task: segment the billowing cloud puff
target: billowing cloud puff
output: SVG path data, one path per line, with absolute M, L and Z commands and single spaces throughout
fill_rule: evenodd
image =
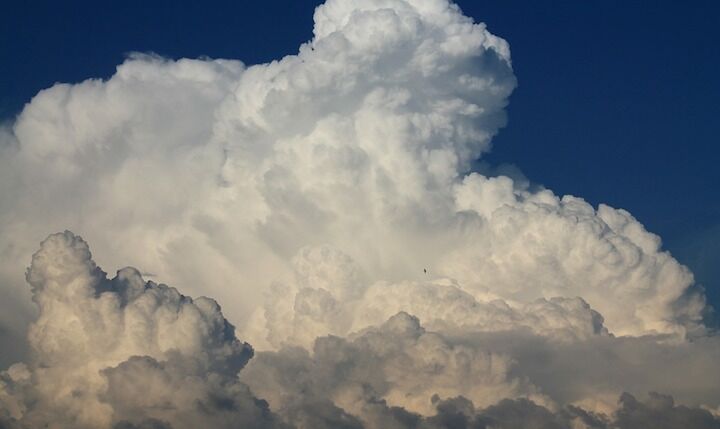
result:
M 444 0 L 349 1 L 335 0 L 316 9 L 315 39 L 301 46 L 299 53 L 268 64 L 249 66 L 226 60 L 169 60 L 144 55 L 132 55 L 109 80 L 55 86 L 36 95 L 3 136 L 2 178 L 2 281 L 6 289 L 24 290 L 17 272 L 47 230 L 71 228 L 94 242 L 106 266 L 130 263 L 194 293 L 209 293 L 224 302 L 230 316 L 259 344 L 266 342 L 274 326 L 247 326 L 246 319 L 274 279 L 283 282 L 295 275 L 292 261 L 307 256 L 307 248 L 327 246 L 347 256 L 321 263 L 356 266 L 340 286 L 343 301 L 382 280 L 392 283 L 425 281 L 424 267 L 433 278 L 447 279 L 480 302 L 502 299 L 515 308 L 542 299 L 579 296 L 604 317 L 607 328 L 615 334 L 685 333 L 697 330 L 704 303 L 701 298 L 687 294 L 693 276 L 659 247 L 659 241 L 626 212 L 601 205 L 597 210 L 576 197 L 557 197 L 549 191 L 531 192 L 507 177 L 488 178 L 469 171 L 472 163 L 490 148 L 490 139 L 504 123 L 504 107 L 515 84 L 507 44 Z M 17 304 L 9 300 L 5 326 L 23 331 Z M 14 300 L 27 303 L 28 297 L 16 292 Z
M 32 324 L 28 336 L 32 352 L 30 364 L 14 364 L 0 376 L 0 416 L 23 427 L 59 427 L 92 428 L 107 427 L 122 422 L 129 424 L 153 420 L 177 428 L 192 428 L 209 424 L 213 427 L 274 427 L 273 418 L 266 404 L 252 396 L 248 388 L 238 381 L 237 374 L 253 354 L 252 348 L 235 337 L 234 328 L 223 316 L 217 303 L 209 298 L 192 299 L 165 285 L 145 282 L 135 268 L 124 268 L 111 280 L 92 260 L 87 244 L 80 238 L 67 231 L 46 238 L 26 274 L 41 316 Z
M 288 347 L 272 352 L 260 352 L 241 373 L 241 379 L 249 384 L 252 390 L 269 401 L 273 409 L 290 414 L 310 403 L 330 403 L 367 421 L 371 409 L 380 403 L 424 416 L 432 416 L 436 411 L 436 401 L 461 396 L 478 408 L 495 404 L 498 398 L 525 399 L 554 410 L 571 405 L 606 417 L 618 411 L 618 400 L 626 390 L 642 394 L 657 390 L 671 392 L 685 404 L 696 406 L 714 405 L 720 394 L 720 375 L 717 371 L 717 360 L 720 356 L 720 342 L 711 338 L 681 345 L 663 342 L 661 337 L 619 338 L 603 335 L 582 339 L 552 338 L 524 329 L 489 332 L 481 332 L 466 328 L 431 331 L 424 329 L 416 318 L 405 313 L 399 313 L 380 326 L 367 329 L 344 338 L 333 336 L 317 338 L 311 348 Z
M 508 44 L 471 20 L 447 0 L 329 0 L 315 11 L 314 37 L 295 54 L 270 63 L 248 66 L 234 60 L 173 60 L 132 54 L 109 79 L 56 85 L 37 94 L 11 125 L 0 128 L 0 262 L 0 339 L 2 364 L 21 360 L 0 375 L 0 425 L 35 427 L 51 423 L 59 427 L 365 427 L 631 427 L 641 420 L 714 427 L 720 399 L 717 365 L 720 341 L 701 323 L 706 304 L 689 271 L 662 249 L 660 239 L 624 210 L 591 204 L 502 175 L 484 175 L 472 170 L 506 120 L 504 110 L 515 84 Z M 85 242 L 68 232 L 50 236 L 34 256 L 25 280 L 21 274 L 36 245 L 50 231 L 70 228 L 92 241 L 100 265 L 119 271 L 111 281 L 94 263 Z M 243 339 L 262 352 L 247 365 L 253 349 L 241 342 L 213 299 L 189 299 L 172 288 L 142 278 L 159 278 L 191 294 L 217 297 Z M 25 357 L 18 342 L 30 323 Z
M 681 345 L 644 338 L 616 339 L 601 329 L 601 318 L 591 336 L 551 335 L 559 318 L 576 313 L 598 316 L 581 299 L 540 301 L 524 307 L 525 317 L 541 326 L 510 322 L 503 328 L 457 324 L 447 315 L 436 332 L 425 329 L 418 318 L 402 311 L 378 326 L 371 326 L 346 337 L 319 336 L 309 349 L 297 346 L 262 352 L 247 364 L 254 350 L 236 338 L 233 326 L 224 318 L 217 303 L 209 298 L 190 299 L 169 286 L 144 281 L 136 268 L 123 268 L 111 279 L 94 263 L 86 242 L 68 231 L 47 237 L 25 274 L 40 312 L 28 335 L 32 355 L 28 362 L 15 364 L 0 374 L 0 426 L 14 428 L 94 428 L 295 427 L 299 428 L 364 427 L 526 427 L 536 421 L 574 428 L 577 421 L 593 423 L 582 427 L 633 427 L 637 422 L 670 419 L 677 428 L 690 421 L 696 427 L 716 427 L 720 423 L 708 409 L 674 406 L 672 397 L 653 394 L 648 407 L 625 393 L 615 405 L 614 401 L 625 389 L 646 390 L 664 386 L 690 404 L 703 405 L 720 394 L 716 363 L 720 355 L 720 343 L 712 337 Z M 571 318 L 563 320 L 561 332 L 583 332 L 582 324 Z M 512 319 L 513 310 L 499 309 L 492 317 Z M 472 306 L 459 312 L 484 312 L 486 308 Z M 674 372 L 679 374 L 664 381 L 656 375 Z M 603 426 L 614 420 L 627 426 Z M 452 299 L 437 305 L 455 305 Z M 455 286 L 439 285 L 441 291 Z M 633 367 L 642 361 L 644 369 Z
M 348 295 L 347 283 L 360 277 L 349 257 L 324 245 L 319 248 L 303 249 L 294 261 L 295 281 L 288 284 L 276 283 L 268 293 L 265 308 L 260 315 L 268 329 L 266 338 L 274 348 L 291 344 L 309 347 L 317 336 L 326 334 L 343 335 L 380 323 L 399 312 L 407 312 L 420 318 L 428 326 L 441 329 L 452 327 L 471 330 L 476 332 L 517 330 L 523 328 L 542 335 L 567 339 L 585 338 L 595 335 L 608 335 L 601 315 L 595 311 L 581 298 L 539 298 L 526 303 L 513 303 L 497 298 L 479 299 L 464 290 L 457 282 L 446 279 L 394 282 L 380 281 L 366 287 L 361 283 L 353 283 L 352 295 Z M 263 325 L 254 319 L 252 326 Z

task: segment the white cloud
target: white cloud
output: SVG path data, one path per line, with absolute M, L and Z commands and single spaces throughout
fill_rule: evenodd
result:
M 181 428 L 209 424 L 213 427 L 233 427 L 240 422 L 245 422 L 245 427 L 274 427 L 272 415 L 237 378 L 237 374 L 253 354 L 252 347 L 235 339 L 233 326 L 225 320 L 216 302 L 208 298 L 192 299 L 165 285 L 145 282 L 135 268 L 124 268 L 111 281 L 92 259 L 87 245 L 81 238 L 67 232 L 49 236 L 35 255 L 27 274 L 41 316 L 30 326 L 29 337 L 32 358 L 28 364 L 15 364 L 0 376 L 0 417 L 10 418 L 24 427 L 66 427 L 87 428 L 108 427 L 119 421 L 136 422 L 153 419 Z
M 224 318 L 217 303 L 209 298 L 190 299 L 169 286 L 144 281 L 136 268 L 122 268 L 112 280 L 93 261 L 87 244 L 69 231 L 49 236 L 34 255 L 26 276 L 40 313 L 28 332 L 32 358 L 0 372 L 0 424 L 13 428 L 170 427 L 174 428 L 217 427 L 457 427 L 448 421 L 480 421 L 522 427 L 538 419 L 563 422 L 561 428 L 576 420 L 633 425 L 655 419 L 671 419 L 676 428 L 691 420 L 695 426 L 720 424 L 706 408 L 716 408 L 720 382 L 715 370 L 720 348 L 716 337 L 697 338 L 692 342 L 664 342 L 663 338 L 641 337 L 616 338 L 606 334 L 600 316 L 579 299 L 540 300 L 517 310 L 501 302 L 481 305 L 452 285 L 433 284 L 377 285 L 382 290 L 401 289 L 397 297 L 420 295 L 409 307 L 430 318 L 429 300 L 443 311 L 435 316 L 436 331 L 424 328 L 417 317 L 401 311 L 383 323 L 341 336 L 319 336 L 306 348 L 294 346 L 254 355 L 251 346 L 236 339 L 234 327 Z M 304 288 L 295 303 L 295 313 L 317 321 L 331 309 L 337 303 L 325 289 Z M 689 406 L 674 407 L 671 397 L 652 396 L 648 407 L 623 391 L 644 392 L 658 389 L 671 392 Z M 319 271 L 309 270 L 305 279 L 322 282 L 353 277 L 318 263 Z M 303 253 L 310 259 L 321 255 L 325 261 L 348 262 L 325 249 Z M 387 296 L 374 296 L 373 302 L 392 301 Z M 300 320 L 295 323 L 301 332 L 308 322 Z M 300 268 L 317 267 L 298 262 Z
M 616 412 L 632 402 L 615 400 L 625 389 L 639 395 L 655 389 L 673 394 L 681 403 L 716 409 L 720 404 L 710 357 L 717 356 L 717 341 L 701 323 L 705 300 L 693 285 L 693 275 L 661 248 L 660 239 L 625 211 L 534 188 L 505 176 L 485 177 L 470 166 L 491 148 L 491 139 L 505 123 L 505 105 L 515 85 L 508 45 L 444 0 L 330 0 L 315 11 L 315 37 L 292 56 L 250 67 L 233 60 L 171 60 L 140 54 L 130 56 L 109 80 L 56 85 L 39 93 L 9 127 L 0 128 L 0 274 L 0 344 L 11 349 L 34 317 L 29 333 L 30 357 L 0 376 L 0 420 L 31 426 L 53 420 L 59 426 L 175 427 L 226 426 L 239 419 L 262 426 L 280 418 L 297 427 L 442 427 L 449 414 L 487 426 L 504 410 L 527 411 L 567 428 L 571 421 L 596 418 L 567 411 L 574 404 L 624 422 Z M 185 298 L 172 288 L 144 282 L 136 269 L 122 269 L 112 281 L 93 262 L 84 242 L 70 233 L 51 236 L 35 256 L 28 277 L 39 312 L 34 312 L 22 272 L 36 245 L 49 231 L 69 228 L 93 242 L 101 265 L 115 269 L 129 264 L 194 295 L 216 296 L 244 339 L 265 352 L 241 373 L 254 393 L 236 378 L 251 349 L 239 342 L 213 300 Z M 658 383 L 655 374 L 672 372 L 672 367 L 689 369 L 671 383 Z M 552 377 L 577 360 L 577 374 Z M 615 366 L 605 366 L 592 354 L 601 350 Z M 674 356 L 672 365 L 653 359 L 655 353 Z M 0 356 L 4 363 L 18 358 L 16 352 Z M 269 400 L 272 414 L 253 394 Z

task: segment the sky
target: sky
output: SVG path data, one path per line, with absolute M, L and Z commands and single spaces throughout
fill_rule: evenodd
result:
M 604 203 L 629 210 L 652 231 L 660 235 L 673 255 L 692 269 L 698 281 L 706 287 L 713 302 L 720 304 L 720 272 L 717 258 L 720 235 L 720 171 L 715 165 L 720 156 L 716 142 L 720 127 L 715 119 L 720 83 L 715 77 L 720 64 L 716 41 L 720 39 L 720 4 L 704 0 L 681 4 L 672 1 L 640 2 L 613 1 L 598 3 L 563 1 L 548 4 L 528 1 L 458 1 L 465 14 L 488 24 L 489 30 L 509 41 L 513 54 L 513 68 L 520 84 L 511 97 L 508 127 L 497 136 L 487 162 L 515 164 L 530 180 L 562 193 L 582 196 L 593 204 Z M 98 7 L 95 3 L 76 1 L 64 5 L 56 2 L 13 3 L 7 6 L 0 29 L 0 61 L 3 65 L 3 78 L 0 82 L 0 118 L 10 120 L 33 95 L 57 82 L 76 82 L 92 77 L 109 77 L 128 52 L 153 52 L 172 58 L 239 58 L 249 64 L 266 62 L 283 55 L 295 53 L 299 40 L 308 40 L 312 31 L 312 12 L 320 1 L 272 1 L 259 3 L 215 2 L 211 8 L 194 2 L 124 2 Z
M 711 2 L 698 6 L 558 3 L 551 8 L 532 2 L 451 2 L 447 0 L 329 0 L 319 3 L 222 4 L 126 3 L 100 9 L 95 4 L 13 6 L 2 28 L 0 60 L 7 65 L 0 91 L 0 427 L 17 428 L 397 428 L 720 428 L 720 339 L 712 307 L 720 302 L 716 259 L 720 229 L 713 123 L 718 26 Z

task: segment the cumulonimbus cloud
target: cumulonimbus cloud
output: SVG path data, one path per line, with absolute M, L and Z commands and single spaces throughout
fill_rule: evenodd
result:
M 490 177 L 472 171 L 473 163 L 491 148 L 491 139 L 505 123 L 504 109 L 515 84 L 508 45 L 446 0 L 330 0 L 315 10 L 314 38 L 293 55 L 271 63 L 248 66 L 234 60 L 171 60 L 140 54 L 130 56 L 110 79 L 56 85 L 37 94 L 12 124 L 0 130 L 0 280 L 4 298 L 0 304 L 0 332 L 5 361 L 24 359 L 3 373 L 0 386 L 1 419 L 30 427 L 54 420 L 59 426 L 180 427 L 247 425 L 294 425 L 300 427 L 455 427 L 441 419 L 466 422 L 464 427 L 491 427 L 509 413 L 550 419 L 556 427 L 626 424 L 636 414 L 717 423 L 719 342 L 701 323 L 706 304 L 689 271 L 662 249 L 660 239 L 624 210 L 589 204 L 577 197 L 556 195 L 504 176 Z M 48 231 L 71 229 L 92 242 L 100 265 L 115 270 L 129 264 L 188 293 L 216 297 L 243 339 L 260 351 L 245 368 L 251 346 L 243 346 L 213 300 L 186 298 L 171 288 L 143 280 L 138 270 L 124 269 L 111 281 L 95 266 L 83 241 L 70 233 L 50 236 L 35 255 L 25 283 L 21 271 Z M 23 358 L 18 342 L 32 320 L 28 336 L 29 356 Z M 639 396 L 654 390 L 675 396 L 676 405 L 660 393 L 640 401 L 623 391 Z

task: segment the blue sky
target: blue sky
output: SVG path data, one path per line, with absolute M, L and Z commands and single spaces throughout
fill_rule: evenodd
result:
M 596 2 L 560 1 L 549 3 L 526 1 L 458 1 L 465 14 L 487 23 L 490 30 L 509 41 L 519 85 L 511 99 L 508 125 L 495 140 L 495 150 L 486 160 L 494 164 L 513 163 L 532 180 L 558 192 L 578 195 L 595 204 L 602 202 L 629 210 L 650 230 L 662 236 L 666 248 L 695 272 L 697 280 L 707 288 L 712 302 L 720 305 L 720 272 L 717 255 L 720 249 L 720 171 L 715 167 L 720 155 L 716 142 L 720 131 L 720 122 L 715 119 L 720 88 L 717 75 L 720 64 L 720 4 L 712 1 L 678 2 Z M 260 2 L 215 2 L 211 7 L 197 2 L 129 2 L 100 6 L 96 3 L 15 2 L 5 7 L 0 28 L 0 118 L 9 121 L 36 92 L 57 82 L 74 82 L 90 77 L 108 77 L 128 51 L 152 51 L 172 58 L 201 56 L 238 58 L 247 63 L 265 62 L 296 51 L 299 42 L 310 39 L 314 1 L 287 0 Z

